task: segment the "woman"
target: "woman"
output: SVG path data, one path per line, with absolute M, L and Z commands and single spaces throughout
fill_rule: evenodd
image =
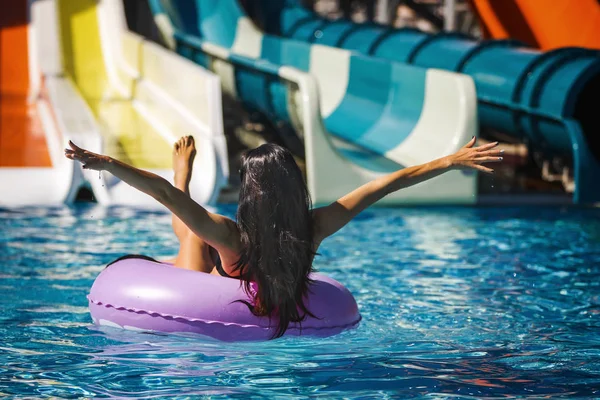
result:
M 173 147 L 174 186 L 160 176 L 133 167 L 110 157 L 89 152 L 69 142 L 71 149 L 65 149 L 66 157 L 83 163 L 83 168 L 101 171 L 106 170 L 137 189 L 155 198 L 173 213 L 173 228 L 180 242 L 180 248 L 174 266 L 209 273 L 218 273 L 243 280 L 247 293 L 253 293 L 253 303 L 247 305 L 256 316 L 277 316 L 278 322 L 274 337 L 283 335 L 291 322 L 301 322 L 310 312 L 305 306 L 303 299 L 309 288 L 313 257 L 322 241 L 339 230 L 363 210 L 388 194 L 458 168 L 475 169 L 488 173 L 494 171 L 480 164 L 501 161 L 501 151 L 495 150 L 497 142 L 475 147 L 475 137 L 456 153 L 421 165 L 405 168 L 374 180 L 358 188 L 330 205 L 312 210 L 310 198 L 300 170 L 288 150 L 273 144 L 266 144 L 249 151 L 242 157 L 240 194 L 236 221 L 208 211 L 189 197 L 189 185 L 195 150 L 193 137 L 189 136 L 180 139 Z M 250 291 L 250 282 L 256 282 L 257 291 Z

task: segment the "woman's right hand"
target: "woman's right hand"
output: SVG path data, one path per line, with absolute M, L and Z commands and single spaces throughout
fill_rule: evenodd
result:
M 70 159 L 81 162 L 84 169 L 88 169 L 95 170 L 99 171 L 104 170 L 111 164 L 113 158 L 103 155 L 94 153 L 81 148 L 77 146 L 71 141 L 69 141 L 69 145 L 72 149 L 65 149 L 65 156 Z

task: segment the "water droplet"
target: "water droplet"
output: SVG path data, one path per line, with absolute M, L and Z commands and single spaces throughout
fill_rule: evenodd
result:
M 99 175 L 99 179 L 101 179 L 101 171 L 98 171 Z

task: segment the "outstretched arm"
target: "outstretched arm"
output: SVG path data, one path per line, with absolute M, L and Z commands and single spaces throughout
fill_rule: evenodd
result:
M 65 149 L 65 154 L 67 158 L 81 162 L 84 169 L 100 170 L 106 170 L 131 186 L 151 196 L 165 206 L 187 225 L 193 232 L 222 254 L 232 253 L 237 254 L 237 229 L 234 222 L 223 216 L 209 212 L 183 192 L 176 188 L 163 178 L 150 172 L 141 170 L 107 156 L 94 153 L 80 148 L 71 142 L 69 142 L 71 149 Z
M 474 148 L 476 139 L 474 137 L 470 142 L 454 154 L 420 165 L 409 167 L 386 175 L 367 183 L 327 206 L 314 210 L 313 215 L 315 226 L 315 239 L 317 243 L 336 232 L 344 226 L 363 210 L 381 199 L 388 194 L 419 183 L 435 177 L 453 169 L 476 169 L 488 173 L 493 173 L 492 169 L 485 167 L 480 163 L 498 162 L 502 161 L 502 151 L 492 149 L 499 143 L 495 142 Z

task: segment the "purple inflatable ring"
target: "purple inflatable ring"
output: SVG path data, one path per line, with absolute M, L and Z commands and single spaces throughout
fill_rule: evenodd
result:
M 118 261 L 103 270 L 96 279 L 88 297 L 91 316 L 95 324 L 133 330 L 167 332 L 191 332 L 205 335 L 224 341 L 253 340 L 267 340 L 273 335 L 275 321 L 270 321 L 268 317 L 258 317 L 253 315 L 245 304 L 235 300 L 251 300 L 241 286 L 240 280 L 175 268 L 170 265 L 143 259 L 133 258 Z M 317 318 L 307 317 L 301 324 L 291 323 L 285 335 L 331 336 L 356 326 L 361 319 L 356 303 L 351 293 L 341 283 L 316 272 L 310 276 L 314 281 L 306 300 L 306 306 Z

